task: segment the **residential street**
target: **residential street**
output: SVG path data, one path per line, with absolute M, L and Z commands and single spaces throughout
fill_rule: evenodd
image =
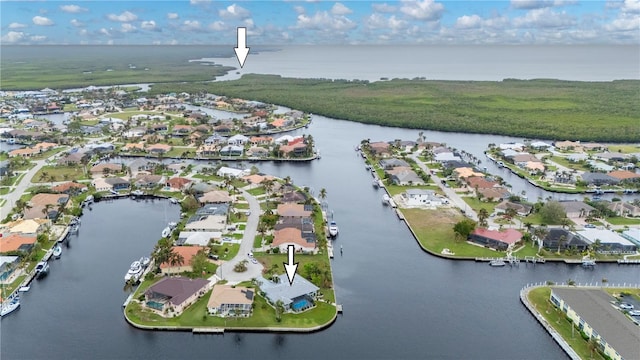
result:
M 16 186 L 12 187 L 13 191 L 3 196 L 6 201 L 4 203 L 0 208 L 0 219 L 4 219 L 14 206 L 16 201 L 23 195 L 27 188 L 31 187 L 33 185 L 31 181 L 35 174 L 46 164 L 49 159 L 44 159 L 42 160 L 35 161 L 36 165 L 25 173 Z
M 262 273 L 263 266 L 259 263 L 255 264 L 251 262 L 248 253 L 252 251 L 255 237 L 257 233 L 258 222 L 261 211 L 259 201 L 253 196 L 242 189 L 242 194 L 249 204 L 250 215 L 248 217 L 243 237 L 238 254 L 232 259 L 222 264 L 218 270 L 216 276 L 225 280 L 231 283 L 236 283 L 250 280 L 259 277 Z M 240 273 L 234 271 L 234 266 L 243 260 L 247 260 L 247 271 Z

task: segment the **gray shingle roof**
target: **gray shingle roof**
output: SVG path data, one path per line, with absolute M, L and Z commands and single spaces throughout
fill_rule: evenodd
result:
M 300 275 L 296 275 L 292 284 L 290 285 L 286 274 L 278 275 L 278 284 L 261 277 L 258 278 L 258 282 L 261 290 L 265 292 L 266 297 L 273 303 L 275 303 L 279 300 L 281 300 L 285 306 L 291 304 L 293 299 L 312 293 L 314 293 L 319 290 L 319 288 Z

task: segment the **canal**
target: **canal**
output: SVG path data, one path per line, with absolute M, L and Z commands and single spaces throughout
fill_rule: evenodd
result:
M 127 295 L 123 290 L 123 276 L 133 260 L 150 253 L 166 223 L 178 219 L 179 207 L 160 200 L 146 201 L 120 200 L 98 203 L 83 216 L 79 235 L 71 239 L 60 260 L 52 261 L 49 277 L 33 283 L 30 292 L 24 294 L 20 310 L 3 319 L 0 329 L 2 359 L 120 359 L 161 358 L 280 359 L 284 358 L 395 359 L 437 358 L 442 359 L 561 359 L 567 357 L 519 302 L 519 291 L 526 283 L 553 281 L 599 282 L 606 277 L 610 283 L 637 282 L 640 277 L 640 268 L 633 266 L 599 265 L 593 270 L 561 264 L 521 265 L 517 267 L 492 268 L 483 263 L 444 260 L 422 252 L 404 224 L 381 201 L 382 192 L 371 187 L 371 176 L 353 149 L 363 138 L 373 140 L 416 139 L 419 131 L 365 125 L 315 116 L 310 128 L 297 131 L 312 133 L 323 158 L 309 163 L 256 163 L 261 171 L 283 177 L 290 176 L 296 185 L 327 189 L 329 208 L 341 229 L 335 245 L 342 245 L 344 253 L 332 260 L 337 299 L 344 307 L 344 312 L 330 328 L 314 334 L 277 334 L 227 333 L 223 335 L 194 335 L 186 333 L 140 331 L 128 326 L 122 317 L 122 304 Z M 430 132 L 426 131 L 427 141 L 439 141 L 471 153 L 480 158 L 487 144 L 522 140 L 509 137 Z M 514 181 L 514 191 L 524 191 L 537 198 L 534 188 L 519 189 Z

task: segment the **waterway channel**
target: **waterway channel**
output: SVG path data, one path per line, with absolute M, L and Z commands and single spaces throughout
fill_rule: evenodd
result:
M 52 261 L 50 274 L 45 279 L 34 282 L 30 291 L 23 296 L 21 309 L 2 320 L 0 330 L 2 359 L 137 359 L 232 358 L 255 359 L 313 358 L 364 359 L 561 359 L 567 357 L 519 302 L 519 290 L 527 283 L 553 281 L 599 282 L 606 277 L 610 283 L 637 282 L 640 277 L 640 266 L 599 265 L 593 270 L 561 264 L 521 265 L 517 267 L 491 268 L 485 263 L 444 260 L 422 252 L 404 224 L 381 201 L 382 192 L 371 187 L 371 176 L 353 149 L 364 137 L 373 140 L 416 139 L 418 131 L 366 125 L 314 116 L 311 128 L 298 130 L 313 135 L 323 158 L 307 163 L 256 163 L 263 172 L 281 176 L 290 176 L 297 185 L 308 186 L 315 191 L 326 187 L 330 210 L 341 229 L 335 245 L 343 245 L 344 253 L 332 260 L 337 299 L 344 307 L 344 312 L 330 328 L 314 334 L 278 334 L 228 333 L 221 335 L 195 335 L 188 333 L 139 331 L 127 325 L 122 316 L 122 304 L 127 295 L 123 290 L 123 276 L 132 260 L 150 252 L 166 222 L 178 218 L 178 207 L 163 201 L 119 200 L 95 204 L 83 217 L 80 233 L 71 239 L 60 260 Z M 487 144 L 523 140 L 510 137 L 427 132 L 427 141 L 440 141 L 475 154 L 492 171 L 491 165 L 481 155 Z M 526 191 L 530 198 L 539 196 L 531 186 L 519 179 L 512 183 L 515 192 Z

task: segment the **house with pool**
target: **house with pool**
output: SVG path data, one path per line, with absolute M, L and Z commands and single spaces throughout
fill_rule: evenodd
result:
M 209 281 L 205 279 L 191 279 L 184 277 L 166 277 L 149 287 L 144 293 L 145 297 L 144 304 L 146 308 L 154 310 L 162 316 L 178 316 L 188 307 L 194 303 L 207 292 L 210 286 Z
M 275 306 L 278 301 L 281 301 L 286 311 L 293 312 L 302 312 L 314 307 L 318 294 L 319 288 L 300 275 L 296 275 L 292 284 L 290 284 L 286 273 L 278 276 L 274 276 L 273 280 L 268 280 L 263 277 L 257 278 L 257 283 L 263 295 L 272 306 Z

